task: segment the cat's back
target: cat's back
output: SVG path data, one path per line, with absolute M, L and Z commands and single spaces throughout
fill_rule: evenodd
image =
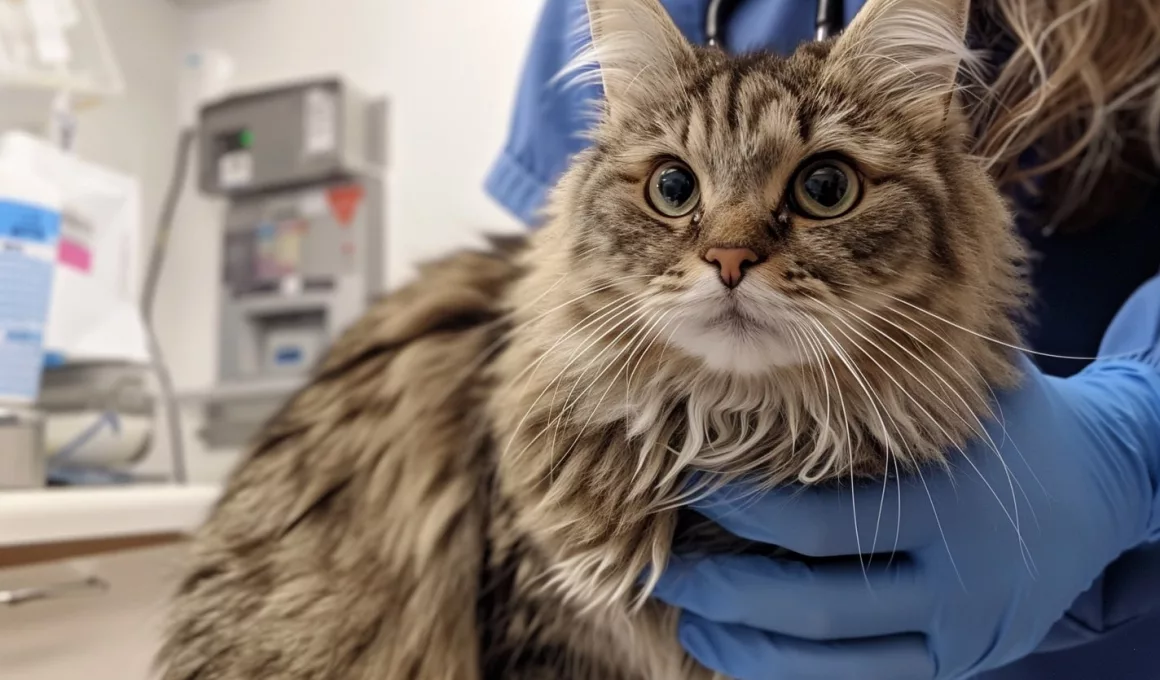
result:
M 521 274 L 516 259 L 520 240 L 495 242 L 489 251 L 462 253 L 422 266 L 412 283 L 380 301 L 334 344 L 310 381 L 265 427 L 227 485 L 223 497 L 194 542 L 190 563 L 174 603 L 172 623 L 159 660 L 165 680 L 235 680 L 276 677 L 291 680 L 376 677 L 471 678 L 478 675 L 478 643 L 474 615 L 485 535 L 490 439 L 483 410 L 489 389 L 485 368 L 504 343 L 504 293 Z M 463 612 L 459 617 L 435 616 L 448 611 Z

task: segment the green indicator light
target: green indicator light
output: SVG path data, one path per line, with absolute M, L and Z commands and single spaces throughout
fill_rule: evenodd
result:
M 254 135 L 252 131 L 248 130 L 244 130 L 239 133 L 238 141 L 242 148 L 252 148 L 254 141 Z

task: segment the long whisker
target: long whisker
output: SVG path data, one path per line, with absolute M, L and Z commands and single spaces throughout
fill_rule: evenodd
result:
M 846 448 L 850 461 L 849 469 L 851 500 L 857 551 L 864 578 L 869 587 L 870 583 L 860 535 L 860 529 L 857 517 L 856 482 L 854 475 L 853 442 L 849 434 L 850 429 L 843 402 L 843 414 L 846 421 L 847 437 Z M 838 357 L 854 375 L 857 382 L 861 385 L 861 381 L 855 372 L 853 365 L 838 345 L 817 320 L 807 317 L 813 324 L 815 329 L 830 346 Z M 839 383 L 835 373 L 835 383 Z M 841 399 L 841 391 L 839 386 L 839 398 Z M 832 362 L 830 371 L 833 371 Z
M 889 462 L 893 454 L 893 441 L 882 415 L 883 411 L 893 419 L 879 395 L 875 394 L 861 370 L 849 360 L 848 355 L 840 357 L 844 361 L 862 390 L 867 395 L 869 403 L 882 429 L 883 442 L 886 449 L 886 471 L 888 476 Z M 886 488 L 886 476 L 884 476 L 883 489 L 880 500 L 870 558 L 872 562 L 880 530 L 882 513 L 884 508 Z M 850 452 L 851 466 L 851 479 L 853 483 L 853 452 L 851 448 Z M 818 328 L 821 332 L 825 333 L 824 329 Z M 880 403 L 882 408 L 878 408 Z
M 554 420 L 553 435 L 548 447 L 550 451 L 556 452 L 556 443 L 560 430 L 568 416 L 583 396 L 587 393 L 587 389 L 572 401 L 573 394 L 589 370 L 610 347 L 614 347 L 621 337 L 632 330 L 634 326 L 630 325 L 620 331 L 617 336 L 607 343 L 603 349 L 590 359 L 582 371 L 572 380 L 572 386 L 562 405 L 561 404 L 559 416 L 553 417 L 552 412 L 558 400 L 558 392 L 560 385 L 560 381 L 556 381 L 556 387 L 553 393 L 549 410 L 549 420 L 546 427 L 552 427 Z M 560 457 L 558 462 L 562 462 L 572 448 L 571 447 Z M 556 465 L 554 463 L 549 472 L 549 476 L 555 469 Z M 592 380 L 592 385 L 600 376 L 598 376 Z
M 603 315 L 592 322 L 596 322 L 603 318 L 607 322 L 596 329 L 586 337 L 581 349 L 587 348 L 585 343 L 595 337 L 606 324 L 618 316 L 625 310 L 631 310 L 634 306 L 632 296 L 625 296 L 630 304 L 618 305 L 613 309 L 609 311 L 609 315 Z M 569 366 L 565 366 L 557 376 L 548 385 L 554 385 L 552 398 L 549 403 L 548 420 L 549 426 L 553 420 L 553 414 L 557 400 L 557 396 L 560 384 L 560 379 Z M 570 337 L 574 333 L 569 333 L 559 339 L 546 351 L 540 357 L 533 365 L 536 366 L 545 361 L 554 349 Z M 555 436 L 553 434 L 552 449 L 554 451 Z M 529 381 L 536 375 L 534 371 L 529 377 Z M 580 356 L 579 350 L 574 356 Z M 602 309 L 609 307 L 606 305 Z M 562 411 L 560 420 L 562 421 Z
M 559 304 L 539 314 L 535 317 L 527 320 L 509 330 L 505 337 L 510 337 L 513 333 L 541 320 L 547 316 L 563 308 L 581 301 L 591 296 L 614 287 L 625 281 L 648 277 L 635 275 L 616 279 L 601 286 L 583 293 L 565 302 Z M 536 362 L 522 370 L 510 380 L 508 384 L 514 384 L 526 373 L 534 369 L 538 362 Z M 593 314 L 607 307 L 619 300 L 625 299 L 626 295 L 621 295 L 612 302 L 591 313 Z M 558 342 L 565 340 L 569 336 L 565 335 Z M 550 352 L 554 345 L 542 356 Z M 591 318 L 591 314 L 583 320 Z
M 989 402 L 958 370 L 953 364 L 915 332 L 880 314 L 853 301 L 847 302 L 861 311 L 889 325 L 917 342 L 933 356 L 938 358 L 961 382 L 965 386 L 984 402 Z M 969 360 L 963 352 L 951 343 L 943 341 L 946 345 L 964 359 L 965 364 L 973 369 L 976 375 L 986 384 L 986 378 L 973 362 Z M 922 328 L 935 337 L 940 337 L 930 329 L 915 321 L 899 310 L 891 310 Z M 858 319 L 863 323 L 880 332 L 881 330 L 862 319 Z M 992 400 L 997 400 L 997 396 L 988 386 Z M 993 417 L 999 418 L 988 406 L 989 411 Z M 854 319 L 858 315 L 851 314 Z
M 677 322 L 672 331 L 661 346 L 666 346 L 671 343 L 672 337 L 680 327 L 682 322 L 679 312 L 658 332 L 657 337 L 659 338 L 673 321 Z M 633 380 L 645 357 L 648 352 L 642 352 L 628 376 L 626 383 L 626 389 L 630 388 Z M 677 312 L 678 308 L 674 308 L 670 311 Z
M 638 300 L 630 299 L 627 304 L 621 305 L 605 314 L 601 323 L 587 335 L 578 348 L 573 351 L 571 357 L 557 375 L 544 387 L 544 393 L 555 384 L 554 395 L 558 394 L 559 382 L 576 361 L 586 356 L 587 351 L 600 342 L 602 337 L 624 323 L 630 323 L 636 313 L 640 310 L 644 303 Z M 607 345 L 596 357 L 589 358 L 589 362 L 585 369 L 585 372 L 599 356 L 611 345 Z M 623 333 L 632 327 L 628 325 L 627 329 L 622 329 L 618 335 Z M 558 346 L 559 342 L 552 346 Z
M 616 360 L 624 356 L 625 350 L 621 349 L 606 364 L 604 368 L 591 380 L 586 388 L 570 403 L 567 397 L 557 421 L 553 435 L 552 446 L 553 456 L 555 451 L 555 439 L 564 420 L 595 385 L 608 369 L 616 364 Z M 611 380 L 607 388 L 593 408 L 592 412 L 580 429 L 576 437 L 566 450 L 560 454 L 549 470 L 549 478 L 558 465 L 564 462 L 580 440 L 604 398 L 615 384 L 615 380 Z M 597 355 L 590 360 L 585 368 L 573 381 L 573 391 L 578 386 L 589 369 L 599 361 L 600 357 L 611 348 L 615 347 L 622 337 L 634 329 L 631 325 L 618 333 L 616 337 L 606 343 Z M 634 337 L 638 336 L 643 330 L 638 327 L 635 331 Z
M 485 362 L 517 332 L 561 308 L 579 301 L 606 289 L 639 276 L 630 276 L 617 279 L 593 290 L 588 291 L 574 298 L 521 323 L 517 324 L 501 333 L 490 343 L 471 361 L 460 379 L 447 387 L 445 400 L 451 399 L 458 391 L 466 380 L 470 379 Z M 480 326 L 481 329 L 487 329 L 502 325 L 522 311 L 533 307 L 570 277 L 565 274 L 557 278 L 556 282 L 531 301 L 519 307 L 511 309 L 492 320 Z
M 636 356 L 638 366 L 655 344 L 665 327 L 660 325 L 668 319 L 676 310 L 670 309 L 660 313 L 651 324 L 645 327 L 636 346 L 632 348 L 618 376 L 622 374 L 626 375 L 625 388 L 625 402 L 631 401 L 631 383 L 632 375 L 628 369 Z M 655 332 L 659 326 L 661 332 Z
M 891 412 L 882 401 L 881 396 L 875 393 L 862 371 L 843 350 L 839 349 L 836 340 L 819 324 L 819 331 L 825 334 L 838 352 L 862 390 L 867 395 L 869 404 L 873 410 L 882 430 L 883 440 L 886 451 L 886 470 L 884 476 L 882 493 L 880 497 L 870 560 L 872 561 L 881 527 L 881 521 L 884 508 L 890 461 L 895 457 L 894 442 L 883 416 L 884 411 L 901 438 L 901 431 Z M 896 534 L 896 546 L 898 534 Z
M 918 477 L 924 488 L 943 542 L 950 561 L 960 583 L 965 585 L 956 563 L 947 537 L 943 529 L 933 497 L 924 477 L 921 473 L 921 468 L 918 468 L 919 472 Z M 901 496 L 900 494 L 899 505 L 899 520 L 898 531 L 900 535 L 901 507 Z M 911 460 L 917 467 L 917 463 L 912 453 L 910 453 Z M 896 534 L 896 547 L 897 543 L 898 534 Z
M 630 388 L 632 380 L 632 376 L 640 365 L 644 357 L 664 334 L 667 329 L 675 322 L 677 322 L 679 317 L 673 317 L 665 321 L 663 326 L 658 329 L 655 334 L 650 333 L 652 336 L 647 345 L 642 352 L 626 381 L 626 401 L 630 400 Z M 634 483 L 642 471 L 647 458 L 648 452 L 642 448 L 636 467 L 631 478 Z M 677 310 L 673 309 L 666 313 L 666 315 Z
M 648 332 L 648 328 L 641 328 L 634 337 L 627 353 L 627 359 L 621 363 L 621 367 L 615 376 L 609 382 L 608 386 L 598 399 L 590 414 L 579 430 L 582 434 L 587 429 L 600 406 L 616 383 L 616 378 L 623 373 L 631 358 L 636 345 Z M 612 365 L 616 364 L 612 360 L 591 382 L 589 387 L 585 390 L 586 394 Z M 582 435 L 578 435 L 564 455 L 565 457 L 579 441 Z M 655 319 L 648 327 L 656 326 Z M 661 313 L 661 318 L 670 312 Z M 626 352 L 621 352 L 620 356 L 624 356 Z M 585 395 L 581 394 L 577 401 Z
M 1013 502 L 1015 506 L 1015 516 L 1007 508 L 996 491 L 977 466 L 970 458 L 962 447 L 957 442 L 956 438 L 952 437 L 942 424 L 912 395 L 887 371 L 872 356 L 867 353 L 867 356 L 879 366 L 888 379 L 895 383 L 898 388 L 905 394 L 910 397 L 912 401 L 915 405 L 927 418 L 962 455 L 961 456 L 974 470 L 990 491 L 1013 526 L 1023 551 L 1027 550 L 1025 541 L 1023 537 L 1018 519 L 1018 502 L 1014 495 L 1014 487 L 1012 487 Z M 902 367 L 904 371 L 909 371 L 901 362 L 888 353 L 885 354 L 892 359 Z M 935 392 L 923 383 L 919 381 L 936 399 L 942 399 Z M 1029 556 L 1026 553 L 1023 558 L 1027 561 Z M 1028 567 L 1033 569 L 1033 563 L 1029 563 Z M 844 335 L 846 334 L 839 329 L 836 329 Z M 944 404 L 949 410 L 949 405 L 946 405 L 944 400 Z M 878 351 L 882 351 L 880 347 Z M 847 338 L 854 341 L 847 336 Z
M 880 295 L 911 308 L 978 338 L 1011 349 L 1035 356 L 1065 360 L 1082 361 L 1104 361 L 1132 357 L 1147 348 L 1118 354 L 1092 357 L 1064 355 L 1041 352 L 1000 340 L 978 332 L 946 318 L 922 307 L 903 299 L 887 293 L 866 288 L 858 287 L 862 290 L 875 294 Z
M 961 394 L 937 371 L 927 362 L 879 328 L 853 313 L 848 313 L 849 317 L 858 321 L 885 338 L 904 352 L 919 365 L 928 371 L 946 387 L 948 391 L 958 399 L 975 421 L 974 425 L 968 422 L 927 385 L 922 381 L 904 364 L 891 354 L 859 333 L 841 318 L 841 314 L 835 309 L 831 309 L 838 319 L 854 332 L 868 341 L 877 349 L 894 362 L 936 398 L 944 407 L 953 412 L 968 428 L 985 438 L 1003 467 L 1013 498 L 1013 509 L 1016 523 L 1019 524 L 1018 500 L 1015 496 L 1015 486 L 1017 486 L 1030 506 L 1030 500 L 1018 479 L 1014 475 L 1002 455 L 998 446 L 981 420 Z M 1033 519 L 1038 523 L 1033 511 Z
M 534 378 L 539 366 L 562 344 L 577 334 L 599 322 L 607 320 L 625 309 L 638 303 L 633 296 L 626 294 L 606 304 L 585 316 L 581 321 L 571 327 L 568 332 L 563 335 L 544 351 L 540 354 L 539 358 L 508 383 L 513 385 L 522 375 L 530 370 L 527 381 L 528 383 Z M 585 340 L 592 338 L 595 334 L 589 334 Z
M 653 319 L 653 313 L 644 312 L 647 316 L 644 323 L 629 327 L 623 330 L 614 338 L 606 342 L 605 346 L 593 357 L 589 361 L 587 365 L 575 379 L 572 388 L 564 401 L 563 412 L 568 412 L 576 406 L 595 384 L 612 366 L 616 365 L 617 360 L 627 355 L 628 359 L 621 364 L 622 368 L 632 356 L 632 351 L 640 340 L 645 334 Z M 630 331 L 634 332 L 628 343 L 628 348 L 620 350 L 606 363 L 604 367 L 589 383 L 588 387 L 573 399 L 573 394 L 587 373 L 600 359 L 604 354 L 617 345 L 624 336 Z M 610 386 L 616 383 L 612 380 Z
M 610 349 L 614 348 L 627 331 L 635 330 L 633 337 L 635 339 L 643 332 L 644 326 L 638 324 L 635 328 L 631 326 L 623 331 L 611 340 L 606 342 L 604 347 L 593 357 L 589 361 L 583 371 L 577 376 L 572 388 L 564 401 L 564 411 L 571 407 L 582 398 L 586 392 L 582 393 L 573 400 L 573 395 L 576 389 L 587 373 Z M 603 375 L 612 364 L 609 363 L 594 380 Z M 644 308 L 644 302 L 640 307 Z
M 806 347 L 805 342 L 800 335 L 798 324 L 796 320 L 788 324 L 786 328 L 797 350 L 803 359 L 809 358 L 810 353 Z M 790 420 L 790 441 L 795 448 L 799 440 L 798 425 L 798 414 L 791 409 L 787 416 Z M 811 369 L 814 365 L 805 360 L 802 364 L 802 373 L 803 381 L 809 378 L 814 385 L 814 389 L 820 392 L 821 390 L 816 379 L 811 374 Z
M 1013 473 L 1004 459 L 999 447 L 982 421 L 967 401 L 947 380 L 927 362 L 911 350 L 900 343 L 883 330 L 870 323 L 856 314 L 848 313 L 849 317 L 861 323 L 885 338 L 904 352 L 920 366 L 924 368 L 944 385 L 950 393 L 955 396 L 975 421 L 973 425 L 956 412 L 957 417 L 975 433 L 985 438 L 1002 465 L 1012 491 L 1015 516 L 1018 523 L 1018 501 L 1014 497 L 1016 485 L 1031 507 L 1030 499 L 1019 480 Z M 951 412 L 955 411 L 901 362 L 876 344 L 869 341 L 882 353 L 893 361 L 909 375 L 922 385 Z M 1038 520 L 1032 507 L 1033 518 L 1038 524 Z M 960 380 L 963 380 L 962 376 L 956 372 Z M 976 396 L 982 396 L 976 391 Z M 851 327 L 852 332 L 857 332 Z
M 559 339 L 535 362 L 536 367 L 542 363 L 551 352 L 568 338 L 585 328 L 604 319 L 606 320 L 587 337 L 591 338 L 600 331 L 608 321 L 625 309 L 640 303 L 631 296 L 625 295 L 620 299 L 601 308 L 605 311 L 591 313 L 586 319 L 595 315 L 595 318 L 578 325 Z M 527 419 L 543 397 L 563 375 L 580 354 L 576 353 L 563 369 L 548 383 L 529 407 L 515 428 L 505 448 L 504 456 L 511 447 Z M 534 377 L 535 371 L 529 378 Z
M 987 388 L 991 398 L 990 402 L 998 409 L 998 415 L 988 406 L 989 414 L 999 422 L 1003 435 L 1003 442 L 1009 442 L 1022 460 L 1038 486 L 1045 494 L 1049 493 L 1029 463 L 1017 443 L 1009 437 L 1001 404 L 997 395 L 987 383 Z M 865 310 L 902 331 L 908 334 L 941 359 L 964 383 L 968 382 L 942 355 L 934 351 L 931 347 L 915 334 L 895 323 L 869 310 Z M 900 316 L 935 337 L 939 337 L 931 328 L 897 308 L 890 308 L 891 312 Z M 972 367 L 977 375 L 986 383 L 986 378 L 962 350 L 951 343 L 947 343 L 948 347 L 962 358 L 967 365 Z M 1032 507 L 1032 518 L 1038 525 L 1038 518 Z M 866 309 L 858 305 L 854 304 L 861 309 Z
M 833 403 L 830 387 L 830 376 L 835 374 L 833 368 L 829 362 L 825 351 L 812 328 L 806 326 L 802 328 L 804 339 L 809 342 L 818 365 L 825 391 L 826 407 L 825 413 L 822 423 L 822 429 L 817 435 L 814 450 L 803 464 L 802 470 L 810 470 L 815 466 L 819 457 L 838 439 L 832 424 Z M 813 477 L 819 478 L 829 472 L 829 466 Z M 829 374 L 825 371 L 829 367 Z M 835 391 L 837 386 L 835 381 Z

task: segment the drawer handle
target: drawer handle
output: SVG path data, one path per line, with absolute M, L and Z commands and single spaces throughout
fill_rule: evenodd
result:
M 90 577 L 83 580 L 38 587 L 4 590 L 0 590 L 0 605 L 15 606 L 35 601 L 73 596 L 79 596 L 103 593 L 109 589 L 109 583 L 97 577 Z

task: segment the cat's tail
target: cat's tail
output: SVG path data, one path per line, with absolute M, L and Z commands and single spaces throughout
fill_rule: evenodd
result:
M 504 321 L 498 306 L 505 289 L 518 274 L 509 252 L 460 255 L 426 266 L 413 284 L 388 297 L 343 336 L 317 370 L 314 378 L 265 428 L 249 456 L 240 464 L 210 520 L 197 537 L 158 662 L 163 680 L 478 679 L 480 660 L 476 610 L 485 543 L 491 465 L 483 406 L 487 389 L 484 367 L 502 342 Z

